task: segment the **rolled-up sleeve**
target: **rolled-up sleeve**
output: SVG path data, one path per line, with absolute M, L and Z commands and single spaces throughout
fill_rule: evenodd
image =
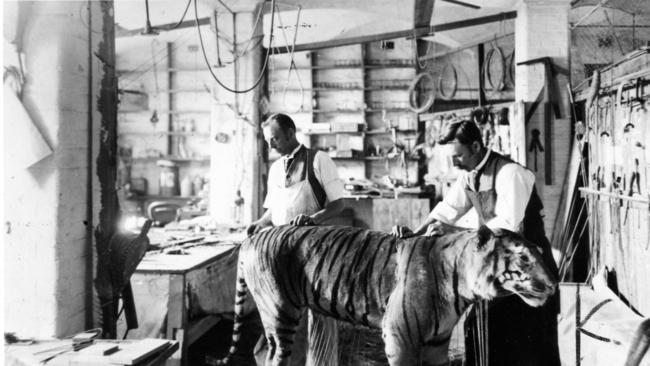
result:
M 497 175 L 495 184 L 496 186 L 497 200 L 495 206 L 495 217 L 486 222 L 486 225 L 492 229 L 501 228 L 516 232 L 519 232 L 525 215 L 526 208 L 528 204 L 535 181 L 535 177 L 532 172 L 514 163 L 503 166 Z
M 336 166 L 332 159 L 326 154 L 324 152 L 318 151 L 314 158 L 314 174 L 326 193 L 327 199 L 326 203 L 334 201 L 343 197 L 345 192 L 343 182 L 339 177 Z
M 456 223 L 456 221 L 466 213 L 467 213 L 472 206 L 471 202 L 465 191 L 465 186 L 466 176 L 461 175 L 452 185 L 442 201 L 437 204 L 431 212 L 428 217 L 435 219 L 444 223 L 452 225 Z

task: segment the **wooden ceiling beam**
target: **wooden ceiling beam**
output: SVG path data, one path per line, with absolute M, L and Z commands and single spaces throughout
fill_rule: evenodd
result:
M 316 42 L 300 44 L 295 45 L 294 52 L 306 51 L 348 45 L 401 38 L 414 37 L 422 37 L 430 35 L 436 32 L 447 31 L 512 19 L 516 18 L 518 12 L 514 11 L 510 11 L 486 16 L 429 26 L 429 25 L 406 30 L 390 32 L 372 35 L 353 37 Z M 272 50 L 274 54 L 288 53 L 291 49 L 284 47 L 276 47 Z
M 414 28 L 429 26 L 431 23 L 433 12 L 435 0 L 414 0 L 414 9 L 413 20 Z
M 182 22 L 176 26 L 178 22 L 164 24 L 160 25 L 156 25 L 151 27 L 159 31 L 167 31 L 180 29 L 192 27 L 196 27 L 196 22 L 193 18 L 192 20 L 187 20 Z M 115 37 L 118 38 L 137 36 L 141 35 L 145 28 L 138 28 L 140 29 L 126 30 L 115 31 Z M 210 18 L 206 17 L 199 19 L 199 25 L 205 25 L 210 24 Z

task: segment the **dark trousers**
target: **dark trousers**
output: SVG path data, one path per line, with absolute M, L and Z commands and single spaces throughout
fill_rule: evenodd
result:
M 479 333 L 477 326 L 476 311 L 476 304 L 470 312 L 464 325 L 465 333 L 466 366 L 560 366 L 557 332 L 558 294 L 555 294 L 544 306 L 537 308 L 532 307 L 523 302 L 518 296 L 510 296 L 498 299 L 488 303 L 487 309 L 487 337 L 483 337 L 488 349 L 487 361 L 480 362 Z

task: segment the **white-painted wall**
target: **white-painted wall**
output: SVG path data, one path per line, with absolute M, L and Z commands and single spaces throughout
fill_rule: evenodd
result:
M 568 19 L 570 2 L 566 0 L 523 0 L 520 4 L 515 22 L 515 58 L 517 63 L 543 57 L 550 57 L 555 65 L 568 70 L 570 39 Z M 536 188 L 544 204 L 545 224 L 547 237 L 552 238 L 556 216 L 562 215 L 560 203 L 571 147 L 571 126 L 569 101 L 567 85 L 569 81 L 568 75 L 556 75 L 553 79 L 559 93 L 554 99 L 560 102 L 561 119 L 552 118 L 551 127 L 551 138 L 552 146 L 545 146 L 544 133 L 543 102 L 538 106 L 536 112 L 525 126 L 528 147 L 532 128 L 541 130 L 542 144 L 551 151 L 551 185 L 545 184 L 544 153 L 538 153 L 538 169 L 536 173 Z M 543 62 L 530 65 L 516 66 L 515 100 L 530 103 L 534 102 L 545 85 L 545 70 Z M 528 168 L 533 165 L 533 155 L 528 153 Z
M 95 221 L 88 217 L 88 179 L 97 179 L 89 175 L 89 149 L 96 151 L 98 140 L 95 136 L 92 148 L 88 141 L 89 113 L 92 113 L 92 132 L 98 132 L 99 117 L 96 111 L 96 104 L 88 106 L 88 77 L 92 76 L 93 102 L 100 83 L 101 62 L 94 56 L 89 64 L 89 49 L 95 49 L 101 40 L 102 22 L 101 6 L 99 2 L 19 2 L 32 13 L 27 19 L 22 37 L 26 79 L 24 87 L 23 103 L 36 126 L 53 150 L 52 154 L 29 167 L 19 166 L 5 159 L 5 196 L 4 205 L 7 228 L 5 235 L 4 291 L 5 297 L 5 330 L 36 337 L 62 336 L 83 330 L 86 326 L 88 282 L 87 262 L 93 258 L 89 250 L 87 224 Z M 93 189 L 93 216 L 98 211 L 97 190 Z M 29 149 L 31 145 L 26 139 L 24 148 Z M 93 21 L 89 21 L 88 3 Z M 5 139 L 18 137 L 5 135 Z M 93 31 L 87 30 L 90 23 Z

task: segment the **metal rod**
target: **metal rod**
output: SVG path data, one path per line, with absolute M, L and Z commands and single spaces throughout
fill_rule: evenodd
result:
M 610 0 L 601 0 L 601 2 L 593 7 L 588 13 L 581 18 L 574 24 L 571 27 L 571 29 L 573 29 L 580 24 L 589 17 L 597 10 L 608 2 Z
M 585 194 L 591 195 L 602 196 L 618 199 L 641 203 L 644 204 L 650 204 L 650 198 L 646 199 L 629 196 L 592 189 L 590 188 L 582 187 L 578 189 Z

